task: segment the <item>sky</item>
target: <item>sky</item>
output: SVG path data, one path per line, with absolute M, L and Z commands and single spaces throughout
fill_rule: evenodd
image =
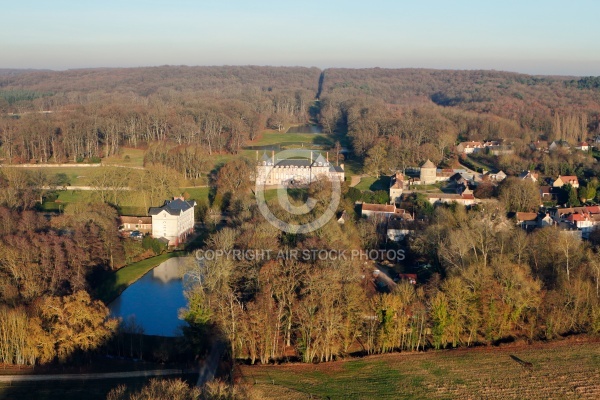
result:
M 100 67 L 127 67 L 169 65 L 255 65 L 337 67 L 362 68 L 367 67 L 461 69 L 491 69 L 534 74 L 600 76 L 600 1 L 594 0 L 410 0 L 319 0 L 288 1 L 244 0 L 0 0 L 0 68 L 66 69 Z

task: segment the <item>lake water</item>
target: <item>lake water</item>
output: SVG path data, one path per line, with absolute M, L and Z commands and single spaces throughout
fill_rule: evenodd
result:
M 178 310 L 187 306 L 187 301 L 183 293 L 183 281 L 181 277 L 186 263 L 190 262 L 190 258 L 182 257 L 174 257 L 164 262 L 149 272 L 122 292 L 122 294 L 109 305 L 111 316 L 120 317 L 124 320 L 133 318 L 137 326 L 141 326 L 147 335 L 167 336 L 171 337 L 181 335 L 179 328 L 185 324 L 178 317 Z

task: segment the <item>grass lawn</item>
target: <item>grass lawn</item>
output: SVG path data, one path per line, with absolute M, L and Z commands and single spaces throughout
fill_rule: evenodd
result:
M 363 167 L 362 163 L 357 160 L 353 159 L 354 160 L 345 160 L 340 162 L 340 163 L 344 163 L 345 175 L 346 177 L 350 177 L 354 175 L 358 175 L 362 174 L 363 168 Z
M 198 203 L 202 202 L 203 201 L 208 202 L 208 197 L 210 188 L 208 187 L 199 187 L 201 188 L 195 187 L 183 187 L 185 188 L 181 188 L 182 193 L 188 193 L 190 196 L 190 200 L 194 200 Z
M 81 166 L 67 167 L 52 167 L 47 167 L 25 168 L 22 169 L 33 172 L 38 171 L 44 172 L 49 180 L 53 179 L 57 174 L 65 174 L 69 185 L 88 185 L 91 179 L 96 176 L 104 167 L 85 167 Z
M 144 260 L 131 264 L 120 269 L 113 273 L 111 277 L 107 278 L 100 287 L 97 288 L 96 293 L 98 298 L 107 304 L 119 296 L 121 292 L 149 271 L 168 259 L 174 257 L 183 256 L 185 252 L 176 252 L 166 253 Z
M 565 340 L 561 342 L 528 345 L 435 351 L 381 355 L 323 364 L 293 364 L 274 366 L 239 366 L 239 376 L 254 388 L 262 398 L 298 398 L 363 399 L 384 398 L 422 399 L 426 398 L 453 399 L 477 398 L 496 399 L 600 398 L 600 347 L 596 341 Z M 526 368 L 512 357 L 532 364 L 531 368 Z
M 264 131 L 258 139 L 247 143 L 248 146 L 263 146 L 277 144 L 285 142 L 301 142 L 309 144 L 317 144 L 321 145 L 326 144 L 333 145 L 333 142 L 329 136 L 325 134 L 299 133 L 290 133 L 270 131 Z
M 100 201 L 99 194 L 93 191 L 86 191 L 60 190 L 55 193 L 59 196 L 51 201 L 45 201 L 41 208 L 45 211 L 62 211 L 69 203 L 88 202 L 94 200 Z M 119 212 L 123 215 L 146 215 L 147 209 L 144 205 L 144 201 L 140 194 L 133 191 L 122 193 L 119 203 Z M 181 194 L 186 192 L 190 195 L 190 199 L 195 200 L 199 203 L 203 201 L 208 201 L 209 187 L 184 187 L 180 188 Z
M 378 177 L 365 176 L 361 180 L 355 187 L 361 191 L 370 190 L 372 191 L 383 190 L 387 191 L 389 189 L 390 177 L 384 176 Z

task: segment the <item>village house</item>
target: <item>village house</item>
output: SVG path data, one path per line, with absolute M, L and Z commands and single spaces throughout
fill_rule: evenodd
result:
M 590 147 L 588 143 L 584 142 L 579 142 L 575 148 L 577 150 L 586 152 L 589 151 Z
M 548 185 L 542 185 L 544 186 L 540 186 L 540 195 L 542 202 L 549 201 L 555 201 L 559 198 L 558 197 L 559 188 L 550 186 Z
M 389 190 L 390 202 L 394 203 L 401 201 L 401 197 L 404 189 L 404 174 L 400 172 L 396 172 L 395 177 L 394 175 L 390 181 L 390 186 Z
M 483 174 L 473 174 L 464 169 L 438 168 L 428 159 L 420 168 L 416 169 L 419 174 L 418 178 L 411 179 L 410 183 L 414 185 L 428 185 L 437 183 L 450 181 L 457 173 L 467 178 L 469 182 L 476 185 L 482 181 Z
M 495 173 L 487 172 L 489 173 L 484 174 L 484 177 L 487 177 L 490 181 L 495 182 L 500 182 L 507 178 L 507 176 L 501 169 L 499 172 Z
M 149 212 L 152 219 L 152 236 L 157 239 L 163 238 L 168 240 L 168 246 L 176 246 L 182 243 L 194 229 L 195 219 L 194 211 L 196 205 L 196 201 L 187 201 L 182 197 L 175 197 L 174 199 L 165 201 L 164 205 L 160 207 L 150 207 Z
M 566 141 L 560 140 L 558 141 L 554 141 L 548 146 L 549 151 L 555 151 L 561 149 L 566 150 L 570 150 L 570 146 L 569 145 Z
M 553 187 L 561 187 L 564 185 L 568 184 L 572 186 L 574 188 L 579 188 L 579 184 L 578 179 L 576 176 L 563 176 L 559 175 L 557 179 L 553 182 Z
M 526 231 L 530 231 L 538 227 L 538 221 L 537 223 L 538 214 L 533 212 L 517 212 L 515 216 L 517 225 Z
M 486 151 L 490 154 L 498 156 L 504 154 L 512 154 L 515 152 L 510 145 L 506 145 L 497 140 L 491 140 L 487 141 L 481 142 L 478 141 L 462 142 L 457 145 L 456 149 L 459 154 L 465 154 L 465 155 Z
M 120 216 L 119 219 L 120 224 L 120 229 L 127 231 L 139 231 L 144 234 L 152 233 L 152 218 L 148 216 Z
M 345 177 L 344 170 L 344 164 L 335 166 L 329 162 L 328 157 L 326 159 L 320 152 L 315 154 L 311 149 L 307 158 L 277 160 L 273 150 L 271 158 L 264 153 L 260 162 L 257 158 L 256 175 L 256 184 L 261 185 L 277 185 L 286 186 L 292 184 L 308 184 L 315 181 L 321 177 L 324 177 L 330 180 L 337 180 L 342 183 Z
M 401 220 L 413 220 L 412 215 L 404 209 L 397 208 L 395 204 L 380 204 L 362 203 L 361 208 L 361 216 L 366 218 L 373 217 L 378 217 L 393 218 Z
M 515 215 L 516 224 L 520 227 L 528 232 L 538 228 L 543 228 L 548 226 L 557 225 L 557 224 L 548 213 L 521 212 L 517 212 Z
M 549 145 L 547 141 L 543 141 L 537 140 L 539 141 L 533 142 L 530 144 L 530 148 L 535 151 L 546 152 L 550 151 L 549 150 Z
M 534 183 L 538 181 L 539 175 L 537 172 L 533 172 L 528 170 L 527 171 L 523 171 L 519 176 L 520 179 L 524 180 L 528 180 L 534 182 Z
M 472 192 L 468 193 L 463 192 L 462 194 L 450 193 L 430 193 L 426 194 L 426 198 L 432 205 L 443 204 L 449 204 L 455 202 L 462 205 L 466 206 L 470 206 L 475 204 L 479 201 L 473 196 Z
M 477 153 L 477 152 L 481 151 L 484 147 L 484 146 L 482 142 L 475 141 L 472 141 L 468 142 L 460 142 L 456 149 L 458 153 L 467 154 Z
M 410 234 L 414 233 L 414 229 L 410 229 L 412 226 L 412 215 L 410 219 L 401 219 L 393 218 L 388 221 L 387 228 L 387 239 L 391 241 L 398 242 L 402 241 Z
M 487 141 L 483 143 L 484 150 L 488 153 L 492 155 L 497 156 L 509 154 L 514 154 L 514 151 L 511 145 L 504 144 L 499 141 Z
M 561 224 L 567 227 L 567 228 L 580 231 L 583 238 L 587 238 L 593 229 L 600 225 L 600 206 L 584 206 L 582 207 L 556 208 L 549 209 L 549 214 L 552 218 L 555 224 Z

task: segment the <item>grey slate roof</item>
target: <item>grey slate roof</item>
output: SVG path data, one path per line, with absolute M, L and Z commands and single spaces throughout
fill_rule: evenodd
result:
M 196 201 L 186 201 L 179 199 L 169 200 L 165 201 L 165 204 L 161 207 L 151 207 L 149 210 L 149 215 L 156 215 L 164 210 L 171 215 L 179 215 L 184 212 L 196 205 Z
M 284 159 L 286 160 L 281 160 L 276 162 L 276 166 L 279 167 L 291 166 L 300 167 L 307 167 L 311 165 L 310 160 L 306 159 Z

